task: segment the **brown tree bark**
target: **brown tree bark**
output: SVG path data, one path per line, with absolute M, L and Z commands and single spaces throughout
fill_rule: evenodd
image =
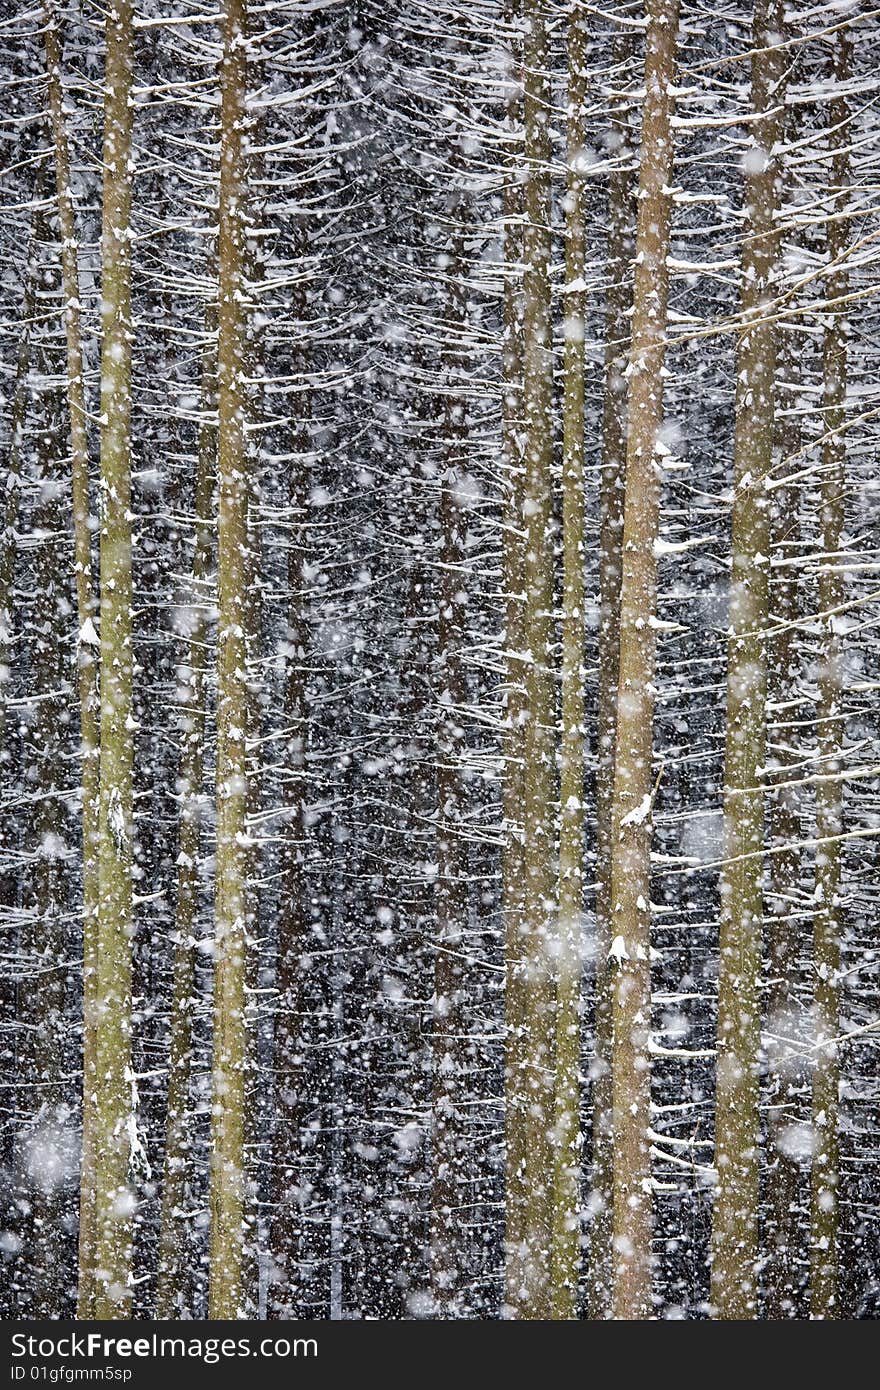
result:
M 630 345 L 637 169 L 633 147 L 632 104 L 624 98 L 613 100 L 611 114 L 614 142 L 609 152 L 619 163 L 609 176 L 605 370 L 600 487 L 599 625 L 596 780 L 596 829 L 595 1054 L 592 1071 L 592 1163 L 591 1184 L 589 1310 L 593 1320 L 610 1317 L 612 1287 L 613 1129 L 612 1065 L 611 914 L 611 811 L 614 783 L 614 755 L 619 667 L 619 612 L 627 435 L 626 370 Z M 614 41 L 614 82 L 623 87 L 637 54 L 633 33 L 624 30 Z
M 821 506 L 821 545 L 824 558 L 818 577 L 818 605 L 822 627 L 818 683 L 817 744 L 820 777 L 816 784 L 816 838 L 821 842 L 817 850 L 813 947 L 816 1036 L 812 1092 L 812 1123 L 815 1142 L 811 1178 L 810 1308 L 813 1319 L 840 1318 L 838 1267 L 839 1109 L 840 957 L 842 921 L 841 893 L 844 845 L 841 838 L 844 828 L 843 771 L 845 676 L 841 635 L 833 613 L 844 600 L 843 577 L 837 557 L 841 549 L 846 513 L 846 440 L 847 341 L 843 302 L 850 286 L 846 258 L 848 235 L 845 214 L 849 203 L 851 130 L 849 100 L 842 90 L 850 76 L 852 36 L 842 27 L 834 37 L 833 78 L 838 89 L 828 107 L 832 197 L 826 238 L 830 272 L 825 283 L 829 309 L 823 341 L 823 424 Z
M 784 32 L 780 0 L 759 0 L 754 10 L 752 72 L 753 143 L 747 155 L 742 253 L 741 332 L 737 348 L 733 501 L 731 523 L 732 564 L 728 658 L 724 790 L 724 868 L 721 879 L 715 1165 L 717 1172 L 712 1239 L 712 1301 L 718 1317 L 742 1320 L 756 1317 L 756 1269 L 758 1254 L 760 1122 L 758 1076 L 761 1008 L 758 990 L 762 956 L 764 791 L 762 782 L 766 734 L 767 659 L 765 634 L 769 610 L 770 517 L 766 482 L 773 463 L 776 354 L 776 326 L 766 317 L 777 275 L 779 180 L 777 144 L 781 127 L 782 61 L 777 38 Z
M 653 687 L 656 659 L 656 544 L 659 520 L 659 434 L 662 422 L 663 384 L 673 148 L 671 125 L 678 19 L 678 0 L 649 0 L 646 41 L 645 86 L 628 399 L 628 432 L 620 604 L 620 656 L 613 796 L 610 901 L 613 1016 L 613 1316 L 617 1319 L 644 1319 L 651 1315 L 651 1179 L 648 1136 L 650 1124 L 650 858 L 653 773 Z

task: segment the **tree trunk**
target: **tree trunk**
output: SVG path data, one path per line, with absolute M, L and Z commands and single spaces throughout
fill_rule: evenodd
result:
M 131 1229 L 134 1200 L 129 1184 L 133 1118 L 131 1077 L 132 873 L 132 656 L 131 633 L 132 583 L 130 494 L 131 488 L 131 350 L 132 336 L 130 247 L 133 25 L 131 0 L 118 0 L 106 21 L 105 119 L 103 165 L 101 420 L 101 499 L 100 566 L 101 588 L 100 777 L 98 840 L 97 997 L 101 1005 L 95 1036 L 97 1074 L 94 1122 L 95 1218 L 95 1286 L 91 1317 L 126 1318 L 131 1310 Z
M 845 680 L 841 639 L 833 612 L 843 603 L 844 589 L 839 557 L 845 522 L 846 476 L 845 410 L 847 375 L 846 311 L 841 302 L 848 292 L 846 211 L 849 201 L 851 136 L 848 99 L 840 90 L 849 79 L 852 38 L 843 27 L 834 36 L 833 78 L 838 90 L 828 107 L 832 189 L 831 218 L 827 224 L 828 275 L 825 295 L 830 302 L 823 342 L 823 423 L 821 505 L 821 547 L 824 558 L 819 570 L 818 599 L 821 627 L 817 715 L 818 780 L 816 784 L 816 868 L 813 958 L 815 981 L 816 1038 L 812 1093 L 813 1154 L 811 1192 L 810 1292 L 811 1318 L 840 1318 L 838 1286 L 838 1192 L 839 1176 L 838 1103 L 840 1073 L 838 1053 L 841 914 L 840 895 L 843 861 L 843 801 L 842 782 L 844 721 L 841 701 Z
M 563 445 L 562 476 L 563 581 L 559 879 L 559 942 L 556 991 L 553 1264 L 554 1317 L 558 1320 L 577 1318 L 580 1257 L 580 1071 L 583 902 L 585 732 L 584 715 L 585 586 L 584 577 L 584 346 L 586 299 L 583 276 L 585 248 L 585 195 L 583 171 L 587 85 L 586 74 L 588 35 L 586 17 L 579 4 L 572 10 L 568 30 L 568 70 L 566 239 L 565 246 Z
M 514 968 L 520 975 L 523 994 L 517 1077 L 510 1078 L 508 1101 L 515 1111 L 508 1122 L 519 1130 L 522 1211 L 521 1241 L 507 1244 L 507 1301 L 512 1317 L 547 1318 L 552 1307 L 551 1272 L 552 1236 L 552 1152 L 554 1008 L 551 944 L 556 883 L 554 869 L 554 694 L 550 658 L 553 597 L 552 505 L 553 385 L 549 270 L 550 266 L 549 95 L 546 76 L 548 58 L 544 10 L 542 0 L 527 0 L 524 31 L 525 211 L 523 246 L 523 419 L 525 467 L 523 506 L 525 545 L 523 564 L 525 662 L 522 809 L 524 841 L 523 860 L 523 903 Z
M 214 1013 L 209 1317 L 213 1320 L 240 1318 L 244 1313 L 245 1117 L 245 1076 L 247 1057 L 245 994 L 247 914 L 247 788 L 246 733 L 250 722 L 246 670 L 249 609 L 244 560 L 248 546 L 245 423 L 247 393 L 244 378 L 246 345 L 244 203 L 245 198 L 246 0 L 227 0 L 221 90 L 218 355 L 218 587 L 217 812 Z
M 628 432 L 620 606 L 620 665 L 612 811 L 611 918 L 613 977 L 613 1312 L 614 1319 L 643 1319 L 651 1316 L 651 1179 L 648 1136 L 650 1124 L 650 857 L 652 809 L 653 684 L 655 671 L 656 543 L 659 519 L 659 433 L 661 429 L 668 279 L 667 264 L 671 209 L 669 189 L 673 159 L 671 124 L 678 18 L 678 0 L 649 0 L 645 58 L 646 94 L 643 121 L 628 400 Z
M 773 323 L 760 321 L 774 293 L 778 251 L 779 176 L 775 149 L 781 128 L 781 57 L 777 37 L 783 32 L 780 0 L 759 0 L 754 11 L 752 73 L 753 142 L 746 156 L 745 215 L 742 246 L 741 331 L 737 354 L 732 560 L 724 786 L 724 867 L 721 880 L 715 1166 L 718 1172 L 712 1235 L 712 1301 L 718 1317 L 742 1320 L 756 1317 L 756 1266 L 758 1252 L 760 1119 L 759 1113 L 760 979 L 761 967 L 765 733 L 767 679 L 765 633 L 769 609 L 769 506 L 765 483 L 773 464 L 776 333 Z
M 502 439 L 505 471 L 503 506 L 503 554 L 505 597 L 505 711 L 503 740 L 504 774 L 503 800 L 505 835 L 502 863 L 502 889 L 505 929 L 505 1143 L 506 1165 L 505 1200 L 505 1243 L 508 1250 L 521 1247 L 525 1198 L 524 1179 L 523 1130 L 519 1097 L 522 1068 L 525 995 L 520 960 L 523 901 L 523 860 L 522 815 L 524 703 L 523 498 L 522 411 L 522 307 L 521 278 L 523 201 L 515 134 L 521 127 L 520 105 L 513 76 L 520 58 L 519 35 L 511 29 L 510 77 L 511 93 L 507 105 L 507 125 L 510 147 L 504 190 L 504 287 L 502 359 Z M 510 3 L 506 8 L 507 22 L 512 23 Z

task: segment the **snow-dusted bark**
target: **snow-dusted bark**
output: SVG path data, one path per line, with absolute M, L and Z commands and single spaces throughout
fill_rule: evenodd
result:
M 585 625 L 584 478 L 585 195 L 583 162 L 585 158 L 588 37 L 587 16 L 577 4 L 568 20 L 567 177 L 565 242 L 562 500 L 563 559 L 561 700 L 558 960 L 556 994 L 553 1258 L 554 1317 L 564 1319 L 577 1317 L 580 1256 L 580 1069 L 585 777 L 584 678 Z
M 522 1185 L 522 1228 L 519 1242 L 507 1241 L 507 1301 L 512 1317 L 548 1317 L 552 1305 L 551 1282 L 553 1176 L 551 1126 L 553 1110 L 554 978 L 552 943 L 555 930 L 554 737 L 555 715 L 550 645 L 553 596 L 552 516 L 553 376 L 550 303 L 549 154 L 546 17 L 541 0 L 525 5 L 523 51 L 524 96 L 523 363 L 523 403 L 524 471 L 522 521 L 524 536 L 523 570 L 524 716 L 522 744 L 523 906 L 515 948 L 523 995 L 517 1075 L 508 1076 L 509 1126 L 521 1126 L 520 1172 L 515 1176 Z
M 850 102 L 845 89 L 850 76 L 852 36 L 843 28 L 834 37 L 832 76 L 837 89 L 828 106 L 831 193 L 826 226 L 828 272 L 825 287 L 827 308 L 822 351 L 822 414 L 821 557 L 817 587 L 821 632 L 819 658 L 817 716 L 818 779 L 816 783 L 816 869 L 813 955 L 816 1031 L 812 1094 L 813 1150 L 811 1196 L 810 1310 L 812 1318 L 839 1318 L 838 1263 L 840 1028 L 840 987 L 844 810 L 842 774 L 846 687 L 843 644 L 837 615 L 846 595 L 838 557 L 843 546 L 846 511 L 846 441 L 847 341 L 845 300 L 849 289 L 847 212 L 850 180 Z
M 599 633 L 595 786 L 596 854 L 596 938 L 592 1120 L 591 1210 L 589 1233 L 590 1316 L 595 1319 L 609 1316 L 612 1281 L 611 1240 L 612 1208 L 612 1012 L 610 947 L 612 939 L 610 909 L 611 877 L 611 809 L 614 781 L 614 754 L 619 666 L 619 607 L 626 451 L 626 377 L 632 301 L 632 260 L 634 255 L 636 170 L 633 151 L 632 100 L 619 95 L 611 102 L 611 137 L 608 151 L 618 164 L 609 174 L 607 206 L 607 274 L 602 451 L 600 486 Z M 637 53 L 634 34 L 625 29 L 615 39 L 613 78 L 616 88 L 625 88 Z
M 760 1121 L 758 1076 L 761 1011 L 759 984 L 762 952 L 764 795 L 762 784 L 766 734 L 767 662 L 765 630 L 769 611 L 770 515 L 766 484 L 773 462 L 776 353 L 776 329 L 770 315 L 777 273 L 779 182 L 777 143 L 782 126 L 782 7 L 778 0 L 759 0 L 753 19 L 752 108 L 756 118 L 745 157 L 744 223 L 741 256 L 741 332 L 737 348 L 736 409 L 731 540 L 730 636 L 728 654 L 724 788 L 724 866 L 721 883 L 718 1044 L 716 1071 L 716 1190 L 713 1214 L 712 1300 L 719 1317 L 742 1319 L 756 1317 L 756 1269 L 758 1250 Z
M 210 1318 L 239 1318 L 243 1313 L 245 1182 L 245 1075 L 247 1052 L 245 1013 L 247 917 L 247 821 L 248 799 L 246 738 L 249 722 L 246 664 L 250 609 L 246 581 L 248 486 L 245 433 L 246 284 L 245 279 L 247 12 L 245 0 L 229 0 L 225 13 L 221 87 L 220 178 L 218 262 L 218 421 L 217 454 L 218 493 L 217 811 L 212 1100 Z
M 877 1175 L 878 503 L 877 17 L 860 4 L 787 5 L 785 44 L 752 42 L 752 6 L 708 13 L 680 0 L 679 76 L 672 78 L 673 6 L 347 0 L 252 5 L 246 54 L 222 7 L 137 0 L 135 80 L 123 107 L 117 5 L 106 11 L 46 0 L 0 11 L 0 607 L 4 608 L 0 812 L 0 1312 L 72 1315 L 80 1206 L 80 1310 L 93 1312 L 97 1181 L 120 1198 L 104 1214 L 104 1307 L 134 1316 L 315 1318 L 704 1317 L 712 1308 L 712 1262 L 755 1317 L 871 1316 Z M 90 797 L 77 743 L 103 637 L 105 665 L 103 977 L 88 932 Z M 719 1159 L 728 1157 L 733 1077 L 739 1192 L 722 1172 L 711 1247 L 720 875 L 759 903 L 763 940 L 746 933 L 742 989 L 725 898 L 721 1013 L 743 1045 L 720 1056 Z M 754 217 L 769 112 L 749 109 L 749 69 L 778 61 L 787 79 L 773 219 Z M 746 729 L 765 740 L 726 802 L 728 828 L 766 804 L 752 859 L 731 858 L 723 843 L 724 752 Z M 89 608 L 88 454 L 101 433 L 104 612 Z M 102 74 L 108 58 L 107 116 L 135 126 L 130 165 L 108 160 L 103 287 L 100 243 Z M 732 517 L 736 563 L 762 604 L 760 623 L 727 634 Z M 766 668 L 766 700 L 724 707 L 728 670 L 751 681 L 750 650 Z M 779 338 L 771 392 L 736 386 Z M 779 239 L 764 309 L 745 319 L 773 235 Z M 770 471 L 730 488 L 733 442 Z M 97 1118 L 105 1125 L 102 1173 L 89 1161 Z M 85 1162 L 78 1166 L 81 1077 L 86 1101 Z M 720 1239 L 725 1201 L 744 1238 Z M 137 197 L 121 216 L 129 170 Z
M 652 768 L 653 690 L 656 656 L 656 552 L 660 497 L 659 479 L 668 280 L 667 263 L 671 209 L 670 189 L 674 147 L 671 125 L 678 22 L 678 0 L 653 0 L 648 6 L 645 63 L 646 95 L 642 128 L 631 349 L 628 372 L 628 423 L 619 623 L 620 654 L 612 822 L 610 906 L 613 1014 L 613 1317 L 640 1319 L 651 1313 L 651 1181 L 648 1132 L 650 1125 L 650 853 L 654 776 Z
M 133 794 L 131 436 L 132 350 L 131 271 L 133 16 L 130 0 L 118 0 L 107 14 L 104 86 L 103 207 L 101 258 L 100 581 L 100 732 L 98 835 L 98 909 L 95 945 L 97 1017 L 95 1041 L 95 1105 L 93 1137 L 95 1204 L 94 1269 L 84 1275 L 95 1282 L 88 1315 L 99 1318 L 128 1317 L 131 1305 L 131 1226 L 135 1199 L 130 1181 L 136 1144 L 133 1083 L 131 1075 L 132 885 L 132 800 Z
M 522 406 L 522 283 L 521 279 L 523 191 L 519 176 L 517 136 L 521 133 L 521 104 L 514 78 L 519 55 L 519 34 L 511 33 L 506 72 L 510 87 L 506 103 L 503 209 L 503 265 L 504 273 L 501 369 L 503 478 L 503 569 L 505 596 L 504 727 L 504 772 L 503 803 L 505 839 L 502 855 L 502 884 L 506 966 L 505 989 L 505 1065 L 506 1125 L 505 1238 L 509 1247 L 521 1245 L 524 1190 L 523 1142 L 525 1138 L 515 1095 L 521 1080 L 525 984 L 519 964 L 523 906 L 522 776 L 523 772 L 522 742 L 525 719 L 523 680 L 524 629 L 522 507 L 523 503 Z M 505 22 L 512 20 L 511 5 L 506 5 Z

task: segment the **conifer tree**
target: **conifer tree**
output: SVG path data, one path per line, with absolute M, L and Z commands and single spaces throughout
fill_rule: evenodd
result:
M 678 19 L 678 0 L 650 0 L 646 36 L 645 73 L 646 94 L 642 128 L 631 350 L 628 377 L 628 426 L 619 621 L 619 672 L 612 822 L 610 915 L 613 1013 L 613 1316 L 617 1319 L 643 1319 L 651 1314 L 651 1177 L 648 1133 L 650 1126 L 650 851 L 653 796 L 653 686 L 656 657 L 656 550 L 660 503 L 659 470 L 662 454 L 663 365 L 665 356 L 673 139 L 671 127 Z
M 131 1227 L 135 1198 L 130 1182 L 135 1145 L 131 1063 L 133 714 L 132 697 L 131 361 L 132 357 L 131 275 L 133 16 L 130 0 L 118 0 L 107 14 L 103 164 L 101 401 L 100 552 L 100 779 L 98 816 L 97 1017 L 95 1047 L 94 1181 L 95 1195 L 94 1295 L 90 1315 L 99 1318 L 127 1318 L 131 1305 Z
M 611 1249 L 612 1200 L 612 1007 L 610 961 L 611 807 L 614 782 L 614 750 L 619 659 L 619 603 L 626 450 L 626 370 L 629 346 L 636 172 L 633 148 L 631 102 L 619 94 L 611 104 L 611 136 L 608 152 L 617 165 L 608 175 L 607 224 L 607 277 L 600 497 L 599 634 L 596 748 L 596 944 L 594 1021 L 595 1053 L 592 1081 L 592 1152 L 589 1281 L 591 1318 L 609 1317 L 612 1280 Z M 624 28 L 613 43 L 615 85 L 623 88 L 635 57 L 633 34 Z
M 844 817 L 842 770 L 845 680 L 843 647 L 837 615 L 845 596 L 839 556 L 842 549 L 846 511 L 846 435 L 847 346 L 845 304 L 849 288 L 847 212 L 850 180 L 850 104 L 845 89 L 850 73 L 852 35 L 843 27 L 834 35 L 832 77 L 837 90 L 828 105 L 831 193 L 826 229 L 828 271 L 825 287 L 827 310 L 822 348 L 822 413 L 821 560 L 817 587 L 821 640 L 818 681 L 817 730 L 819 773 L 816 783 L 816 869 L 813 962 L 815 983 L 816 1035 L 812 1091 L 812 1121 L 815 1144 L 811 1178 L 810 1305 L 812 1318 L 840 1318 L 838 1281 L 839 1203 L 840 971 L 843 916 L 841 901 Z
M 719 1317 L 741 1319 L 755 1318 L 760 1134 L 758 1080 L 760 1029 L 759 981 L 762 949 L 764 792 L 762 783 L 766 733 L 767 665 L 765 630 L 769 609 L 770 514 L 766 485 L 773 464 L 776 330 L 770 311 L 777 271 L 779 182 L 777 143 L 781 127 L 782 15 L 779 0 L 758 0 L 753 18 L 752 107 L 756 118 L 745 160 L 744 223 L 741 256 L 741 328 L 737 348 L 733 499 L 731 515 L 731 582 L 724 780 L 724 868 L 721 879 L 719 990 L 715 1163 L 718 1177 L 713 1213 L 712 1299 Z
M 563 609 L 561 690 L 560 802 L 558 967 L 556 995 L 553 1259 L 554 1316 L 560 1319 L 577 1317 L 580 1255 L 580 1068 L 585 769 L 584 686 L 585 617 L 584 486 L 585 187 L 584 182 L 587 39 L 587 21 L 580 5 L 574 5 L 568 27 L 568 102 L 565 272 L 562 500 L 563 552 Z
M 247 17 L 246 0 L 228 0 L 225 12 L 221 89 L 218 344 L 218 496 L 217 817 L 212 1098 L 210 1317 L 215 1320 L 243 1317 L 245 1185 L 245 1075 L 247 1051 L 245 1008 L 247 916 L 247 827 L 248 793 L 246 738 L 249 722 L 246 664 L 250 608 L 246 582 L 248 490 L 245 427 L 247 393 L 244 373 L 246 346 L 245 278 Z
M 507 1303 L 514 1317 L 535 1318 L 548 1317 L 552 1306 L 551 1277 L 553 1169 L 551 1131 L 553 1108 L 554 995 L 550 945 L 554 931 L 555 851 L 553 822 L 555 717 L 550 652 L 553 582 L 551 535 L 553 420 L 553 373 L 550 306 L 549 149 L 549 97 L 546 78 L 547 52 L 546 18 L 542 0 L 530 0 L 524 7 L 523 67 L 524 79 L 525 174 L 523 240 L 523 398 L 524 471 L 522 516 L 523 556 L 524 717 L 522 743 L 523 903 L 514 969 L 521 973 L 523 1010 L 519 1025 L 518 1074 L 508 1078 L 509 1125 L 522 1128 L 515 1142 L 519 1148 L 522 1186 L 521 1238 L 514 1244 L 508 1234 Z

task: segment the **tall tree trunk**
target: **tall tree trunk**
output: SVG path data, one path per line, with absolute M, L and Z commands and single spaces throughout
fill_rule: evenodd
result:
M 523 993 L 518 1077 L 509 1080 L 508 1103 L 515 1111 L 508 1122 L 519 1129 L 522 1212 L 521 1240 L 507 1245 L 507 1303 L 513 1317 L 545 1318 L 551 1311 L 552 1195 L 552 1152 L 554 1009 L 551 945 L 555 891 L 554 854 L 554 694 L 550 658 L 553 594 L 552 508 L 553 382 L 549 272 L 550 262 L 549 95 L 546 76 L 548 59 L 543 0 L 527 0 L 524 10 L 525 219 L 523 241 L 523 418 L 525 469 L 523 508 L 525 547 L 523 562 L 525 671 L 522 807 L 523 827 L 523 904 L 514 970 L 520 972 Z
M 50 0 L 44 5 L 44 31 L 50 123 L 52 134 L 61 243 L 61 260 L 67 358 L 66 384 L 71 444 L 74 552 L 78 621 L 80 633 L 78 663 L 82 773 L 83 893 L 83 1087 L 79 1246 L 80 1288 L 78 1316 L 88 1317 L 94 1293 L 90 1275 L 94 1267 L 95 1221 L 94 1202 L 93 1101 L 97 1088 L 96 1057 L 96 1022 L 98 870 L 97 859 L 98 829 L 100 709 L 98 685 L 97 639 L 93 628 L 98 606 L 92 571 L 88 438 L 82 342 L 77 230 L 71 183 L 71 164 L 63 104 L 64 90 L 61 77 L 62 51 L 55 4 Z
M 555 1319 L 577 1318 L 580 1257 L 580 1075 L 584 826 L 584 659 L 585 637 L 584 523 L 584 349 L 586 298 L 583 276 L 585 248 L 585 193 L 582 162 L 585 156 L 588 34 L 586 17 L 579 3 L 573 8 L 568 27 L 567 175 L 564 311 L 564 374 L 562 483 L 563 581 L 559 881 L 559 939 L 556 995 L 554 1170 L 552 1276 Z
M 724 868 L 721 880 L 715 1166 L 718 1174 L 713 1215 L 712 1252 L 712 1302 L 719 1317 L 743 1320 L 756 1317 L 756 1267 L 758 1252 L 760 1121 L 759 1115 L 760 975 L 761 964 L 764 801 L 763 779 L 767 683 L 765 629 L 769 610 L 770 517 L 765 483 L 773 462 L 776 331 L 772 322 L 761 321 L 774 292 L 778 253 L 777 215 L 779 194 L 777 143 L 781 127 L 780 102 L 782 7 L 778 0 L 758 0 L 754 10 L 752 73 L 753 140 L 746 157 L 745 214 L 742 245 L 741 332 L 737 354 L 732 560 L 724 786 Z
M 260 328 L 262 317 L 248 314 L 243 330 L 243 375 L 247 384 L 244 405 L 247 432 L 245 436 L 245 506 L 246 548 L 244 553 L 245 627 L 245 659 L 247 706 L 246 747 L 247 823 L 255 823 L 263 797 L 262 738 L 264 714 L 263 664 L 260 659 L 264 605 L 262 580 L 265 573 L 262 550 L 262 530 L 257 521 L 262 485 L 259 441 L 261 424 L 264 335 Z M 257 1033 L 261 954 L 257 949 L 246 952 L 244 1027 L 245 1031 L 244 1144 L 245 1156 L 256 1152 L 261 1117 Z M 242 1308 L 243 1316 L 255 1316 L 259 1280 L 258 1219 L 258 1183 L 253 1167 L 246 1161 L 243 1173 L 245 1246 L 242 1279 L 249 1293 Z M 265 168 L 261 146 L 261 120 L 257 115 L 249 126 L 248 149 L 257 151 L 246 161 L 247 223 L 262 227 L 265 214 Z M 246 944 L 258 940 L 262 892 L 260 838 L 247 835 L 244 868 Z M 248 287 L 248 302 L 263 290 L 267 276 L 259 237 L 245 244 L 244 277 Z M 248 66 L 248 82 L 260 88 L 262 68 L 256 55 L 253 70 Z M 257 189 L 259 201 L 252 199 L 251 189 Z
M 648 1047 L 651 1018 L 650 943 L 650 853 L 652 816 L 653 686 L 656 657 L 655 615 L 657 582 L 655 545 L 659 521 L 659 433 L 661 429 L 668 283 L 667 260 L 671 211 L 670 185 L 673 159 L 671 124 L 678 21 L 678 0 L 649 0 L 645 63 L 646 93 L 643 119 L 628 401 L 628 432 L 620 606 L 620 666 L 612 810 L 611 917 L 613 976 L 613 1316 L 617 1319 L 643 1319 L 651 1315 L 651 1180 L 648 1135 L 650 1124 L 650 1065 Z
M 520 961 L 523 903 L 523 862 L 522 815 L 524 703 L 523 498 L 522 409 L 522 306 L 521 280 L 523 195 L 519 175 L 519 147 L 515 137 L 521 126 L 520 103 L 514 79 L 520 58 L 519 36 L 513 27 L 513 0 L 509 0 L 505 13 L 510 29 L 510 94 L 507 105 L 507 132 L 510 144 L 504 191 L 504 283 L 502 365 L 502 439 L 505 471 L 503 509 L 503 555 L 505 595 L 505 712 L 503 742 L 504 768 L 503 808 L 506 831 L 502 860 L 502 888 L 505 928 L 505 1139 L 506 1161 L 505 1202 L 505 1243 L 508 1250 L 521 1247 L 525 1196 L 524 1179 L 523 1130 L 519 1100 L 522 1070 L 525 993 Z
M 213 1321 L 243 1316 L 245 1181 L 245 1076 L 247 1057 L 245 1010 L 247 912 L 247 817 L 248 803 L 246 739 L 250 715 L 246 673 L 249 608 L 244 559 L 248 545 L 245 422 L 247 394 L 244 376 L 246 348 L 244 223 L 246 187 L 244 135 L 246 87 L 246 0 L 227 0 L 221 90 L 218 355 L 218 587 L 217 814 L 212 1135 L 210 1214 L 211 1223 L 209 1316 Z
M 98 837 L 97 998 L 101 1001 L 95 1036 L 97 1075 L 94 1129 L 95 1219 L 95 1287 L 91 1315 L 98 1318 L 125 1318 L 131 1309 L 131 1230 L 134 1199 L 129 1184 L 132 1115 L 131 1050 L 132 901 L 132 655 L 131 632 L 132 584 L 131 535 L 131 350 L 132 338 L 130 245 L 133 42 L 133 18 L 130 0 L 118 0 L 107 16 L 103 164 L 101 419 L 101 495 L 100 574 L 101 581 L 100 774 Z
M 180 807 L 178 871 L 172 974 L 164 1167 L 159 1239 L 156 1316 L 164 1320 L 179 1317 L 187 1308 L 186 1295 L 191 1254 L 182 1220 L 190 1172 L 191 1120 L 188 1111 L 192 1065 L 195 958 L 200 883 L 199 862 L 205 759 L 208 621 L 204 608 L 213 548 L 212 511 L 216 474 L 216 427 L 213 421 L 216 391 L 216 310 L 212 304 L 206 312 L 206 343 L 203 359 L 201 392 L 204 417 L 200 425 L 195 500 L 195 550 L 193 560 L 191 606 L 186 614 L 188 643 L 186 704 L 183 713 L 184 738 L 180 769 Z
M 631 101 L 615 97 L 611 109 L 613 142 L 610 151 L 620 165 L 609 175 L 605 372 L 600 490 L 599 626 L 596 776 L 596 830 L 595 1055 L 592 1073 L 592 1208 L 590 1222 L 589 1312 L 594 1320 L 610 1316 L 613 1277 L 611 1248 L 613 1191 L 612 1090 L 612 996 L 609 954 L 611 943 L 611 811 L 614 782 L 614 753 L 619 665 L 619 608 L 627 436 L 626 369 L 629 350 L 635 225 L 636 166 L 634 161 Z M 614 40 L 614 84 L 622 87 L 636 56 L 634 35 L 625 30 Z
M 839 1173 L 838 1102 L 840 1072 L 838 1055 L 841 912 L 840 893 L 843 862 L 843 794 L 841 781 L 844 723 L 841 700 L 844 684 L 841 640 L 833 612 L 843 603 L 844 589 L 839 557 L 845 521 L 846 475 L 845 410 L 847 375 L 846 311 L 842 304 L 850 283 L 845 263 L 850 176 L 849 102 L 842 89 L 850 75 L 852 38 L 843 27 L 834 36 L 833 78 L 838 89 L 828 108 L 833 196 L 827 230 L 827 246 L 830 271 L 825 285 L 830 304 L 823 341 L 823 424 L 821 506 L 821 547 L 824 557 L 819 569 L 818 600 L 821 628 L 817 717 L 818 780 L 816 784 L 816 869 L 813 955 L 816 1025 L 812 1094 L 812 1122 L 815 1141 L 811 1183 L 810 1316 L 821 1319 L 839 1318 L 838 1269 L 838 1195 Z

